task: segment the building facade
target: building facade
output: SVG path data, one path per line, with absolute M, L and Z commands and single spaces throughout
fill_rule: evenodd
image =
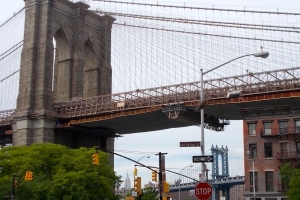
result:
M 246 200 L 251 200 L 255 198 L 258 200 L 283 200 L 287 198 L 283 193 L 286 187 L 282 184 L 279 171 L 280 167 L 286 163 L 290 162 L 293 167 L 300 168 L 300 118 L 291 118 L 288 117 L 284 118 L 271 118 L 260 120 L 244 120 L 243 123 L 244 145 L 245 183 L 245 190 L 244 195 Z

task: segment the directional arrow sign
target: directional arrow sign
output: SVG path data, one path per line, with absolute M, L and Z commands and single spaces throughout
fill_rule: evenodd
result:
M 207 155 L 205 156 L 193 156 L 193 163 L 204 162 L 213 162 L 213 156 L 211 155 Z

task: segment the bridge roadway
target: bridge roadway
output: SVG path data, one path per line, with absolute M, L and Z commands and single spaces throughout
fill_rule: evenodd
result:
M 190 83 L 159 87 L 109 95 L 99 96 L 67 102 L 60 102 L 54 103 L 54 111 L 46 114 L 59 120 L 56 125 L 57 128 L 81 130 L 79 129 L 101 130 L 109 134 L 117 133 L 122 134 L 151 131 L 195 125 L 199 124 L 199 101 L 200 81 Z M 251 73 L 239 76 L 208 80 L 204 81 L 205 111 L 205 127 L 221 132 L 228 123 L 228 122 L 219 119 L 233 120 L 237 120 L 287 115 L 291 116 L 300 114 L 300 67 L 256 73 Z M 13 122 L 13 115 L 16 110 L 0 111 L 0 126 L 10 126 Z M 32 111 L 32 118 L 38 118 L 40 114 L 39 111 Z M 232 96 L 229 94 L 236 94 Z

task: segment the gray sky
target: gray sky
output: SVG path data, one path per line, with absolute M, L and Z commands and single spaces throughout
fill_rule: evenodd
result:
M 166 167 L 171 170 L 179 172 L 184 167 L 192 163 L 192 155 L 200 155 L 200 148 L 179 148 L 179 142 L 184 141 L 200 141 L 200 127 L 189 127 L 187 128 L 171 129 L 160 131 L 144 133 L 130 134 L 115 140 L 115 148 L 116 152 L 123 155 L 131 158 L 137 160 L 143 156 L 150 155 L 150 158 L 143 158 L 141 162 L 149 166 L 158 166 L 158 156 L 153 155 L 159 152 L 168 153 L 166 156 Z M 289 11 L 300 12 L 300 4 L 299 0 L 253 0 L 249 1 L 231 0 L 209 0 L 211 1 L 203 0 L 186 1 L 188 5 L 201 6 L 215 6 L 220 7 L 222 6 L 240 8 L 244 7 L 249 8 L 261 8 L 275 11 L 278 7 L 281 10 L 287 8 Z M 217 145 L 220 147 L 223 145 L 228 147 L 229 153 L 238 153 L 243 154 L 242 121 L 231 121 L 231 125 L 226 128 L 224 132 L 216 132 L 205 130 L 205 137 L 206 153 L 210 149 L 211 145 Z M 23 0 L 11 0 L 7 1 L 1 0 L 0 3 L 1 10 L 0 15 L 0 24 L 1 24 L 12 16 L 16 12 L 23 8 L 24 4 Z M 118 175 L 122 175 L 125 179 L 127 171 L 131 179 L 132 184 L 134 163 L 119 157 L 115 155 L 115 169 Z M 142 177 L 142 183 L 145 184 L 151 180 L 151 173 L 148 169 L 138 168 L 138 175 Z M 168 2 L 174 2 L 182 5 L 184 1 L 178 0 L 173 1 L 157 1 L 161 4 Z M 155 122 L 150 122 L 155 126 Z M 196 4 L 191 2 L 198 2 Z

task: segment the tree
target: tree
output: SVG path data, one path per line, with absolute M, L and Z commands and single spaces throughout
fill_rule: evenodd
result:
M 71 149 L 61 145 L 51 144 L 34 144 L 30 146 L 7 147 L 0 150 L 0 197 L 11 194 L 12 186 L 12 175 L 19 175 L 18 180 L 18 186 L 15 190 L 15 197 L 18 199 L 25 199 L 42 200 L 51 199 L 74 200 L 78 199 L 85 200 L 118 199 L 113 190 L 115 184 L 120 184 L 120 177 L 116 176 L 105 152 L 98 152 L 100 164 L 99 166 L 92 165 L 92 155 L 97 150 L 84 148 L 76 149 Z M 28 169 L 33 172 L 34 181 L 24 181 L 24 172 Z
M 280 171 L 281 179 L 282 183 L 286 190 L 285 194 L 289 197 L 289 200 L 299 200 L 300 198 L 300 170 L 292 168 L 291 164 L 289 163 L 286 164 L 280 167 Z
M 147 187 L 143 189 L 143 193 L 141 197 L 142 200 L 156 200 L 158 199 L 157 195 L 158 197 L 158 191 L 157 193 L 156 188 L 149 186 L 151 187 Z

